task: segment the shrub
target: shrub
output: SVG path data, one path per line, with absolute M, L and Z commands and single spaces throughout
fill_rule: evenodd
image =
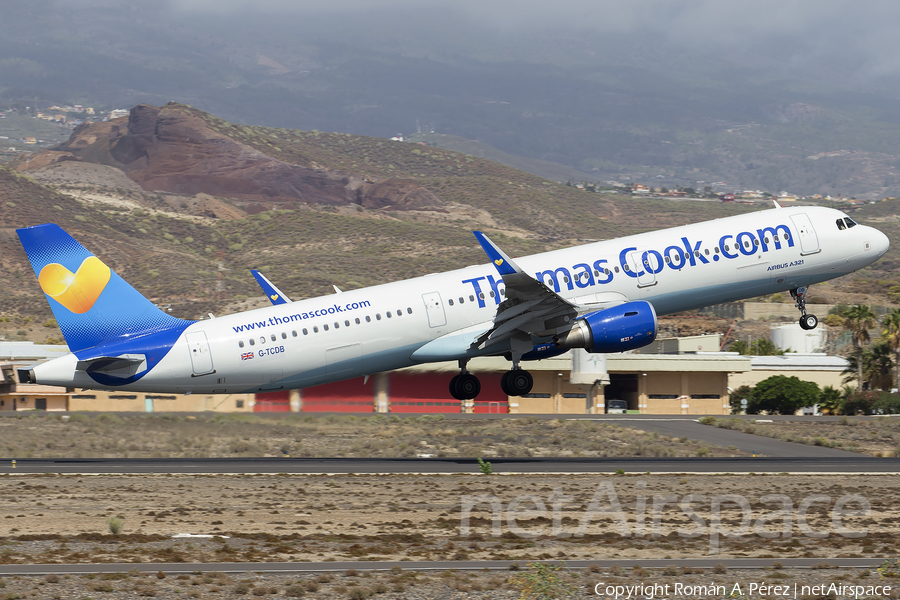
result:
M 122 531 L 124 523 L 124 520 L 116 516 L 107 518 L 107 523 L 110 533 L 114 535 L 118 535 Z

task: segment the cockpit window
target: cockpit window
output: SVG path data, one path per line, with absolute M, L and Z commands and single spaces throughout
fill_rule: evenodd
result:
M 840 230 L 845 230 L 846 226 L 843 220 L 843 219 L 838 218 L 836 221 L 837 228 Z
M 855 221 L 848 217 L 844 217 L 844 221 L 846 224 L 847 228 L 851 228 L 856 226 L 857 224 Z

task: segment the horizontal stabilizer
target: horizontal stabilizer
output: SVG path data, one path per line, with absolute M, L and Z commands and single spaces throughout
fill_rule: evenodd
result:
M 146 354 L 125 354 L 118 356 L 103 356 L 81 360 L 76 363 L 76 370 L 105 375 L 118 378 L 127 378 L 146 370 L 147 366 Z

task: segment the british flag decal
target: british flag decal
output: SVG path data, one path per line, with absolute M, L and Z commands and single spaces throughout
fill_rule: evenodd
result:
M 247 353 L 242 353 L 241 358 L 243 360 L 248 360 L 254 358 L 254 352 L 245 352 Z

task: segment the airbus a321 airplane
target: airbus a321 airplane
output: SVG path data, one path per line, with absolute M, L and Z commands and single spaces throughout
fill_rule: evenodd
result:
M 450 383 L 450 396 L 471 400 L 480 392 L 479 380 L 465 369 L 468 361 L 476 356 L 506 356 L 512 367 L 502 378 L 503 393 L 514 396 L 529 393 L 533 378 L 521 365 L 580 347 L 595 353 L 622 352 L 650 344 L 657 335 L 657 316 L 789 290 L 799 308 L 801 328 L 815 328 L 818 319 L 806 311 L 806 290 L 810 285 L 854 272 L 878 260 L 889 248 L 888 238 L 877 229 L 861 225 L 840 211 L 818 207 L 779 208 L 512 259 L 481 232 L 474 232 L 490 263 L 292 303 L 263 277 L 259 278 L 274 306 L 198 321 L 181 320 L 163 312 L 54 223 L 19 229 L 19 237 L 72 353 L 20 371 L 20 381 L 70 387 L 176 393 L 242 393 L 307 387 L 427 362 L 457 360 L 461 371 Z

